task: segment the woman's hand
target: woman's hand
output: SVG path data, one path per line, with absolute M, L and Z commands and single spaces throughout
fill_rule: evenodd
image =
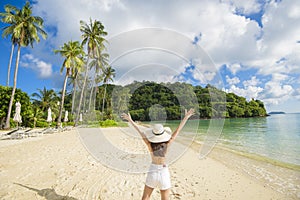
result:
M 195 111 L 192 107 L 188 112 L 185 108 L 185 117 L 188 119 L 193 115 L 195 114 Z
M 131 121 L 132 121 L 130 113 L 126 114 L 127 113 L 123 113 L 121 116 L 121 118 L 130 122 Z

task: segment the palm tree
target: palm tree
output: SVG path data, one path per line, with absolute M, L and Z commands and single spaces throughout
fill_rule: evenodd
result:
M 98 56 L 91 61 L 90 66 L 95 68 L 95 71 L 94 76 L 92 80 L 92 84 L 89 101 L 88 108 L 88 110 L 90 110 L 91 104 L 92 99 L 95 85 L 103 81 L 103 75 L 100 75 L 100 71 L 101 69 L 102 73 L 109 64 L 109 55 L 106 53 L 104 53 L 100 52 L 100 56 Z
M 15 12 L 15 16 L 9 24 L 11 24 L 3 29 L 3 36 L 11 35 L 11 41 L 16 42 L 17 46 L 18 46 L 16 63 L 15 67 L 13 88 L 8 110 L 5 127 L 6 129 L 10 128 L 10 119 L 13 102 L 16 88 L 18 71 L 19 62 L 20 54 L 21 47 L 26 47 L 30 44 L 33 49 L 33 44 L 35 41 L 38 42 L 40 41 L 39 34 L 46 40 L 47 35 L 43 29 L 43 19 L 37 16 L 32 16 L 32 9 L 29 2 L 26 2 L 22 9 Z
M 75 99 L 76 93 L 77 79 L 79 72 L 78 74 L 78 70 L 74 70 L 69 78 L 70 78 L 69 81 L 69 85 L 72 85 L 73 90 L 72 95 L 72 102 L 71 113 L 75 112 L 74 111 Z
M 102 107 L 102 116 L 103 118 L 104 110 L 104 106 L 105 102 L 106 94 L 107 83 L 110 81 L 113 81 L 113 79 L 115 76 L 115 70 L 110 66 L 106 68 L 103 71 L 104 77 L 103 81 L 104 87 L 103 102 Z
M 72 73 L 69 78 L 69 82 L 68 85 L 72 85 L 73 90 L 72 91 L 72 98 L 71 109 L 71 113 L 74 114 L 76 94 L 77 88 L 79 85 L 79 89 L 82 84 L 81 81 L 83 80 L 83 76 L 81 72 L 83 70 L 84 70 L 82 67 L 79 69 L 75 68 L 74 70 L 72 67 Z M 86 57 L 82 57 L 82 58 L 84 61 L 84 63 L 86 63 L 85 58 Z
M 108 33 L 104 31 L 104 27 L 101 22 L 96 20 L 92 21 L 92 19 L 90 19 L 90 23 L 88 25 L 85 21 L 80 21 L 80 30 L 82 33 L 82 39 L 83 37 L 82 46 L 87 45 L 88 57 L 86 65 L 86 69 L 84 79 L 83 85 L 83 89 L 81 91 L 80 99 L 77 111 L 77 114 L 75 122 L 75 126 L 76 126 L 79 119 L 79 114 L 81 110 L 81 106 L 87 80 L 88 73 L 89 71 L 88 66 L 90 57 L 91 58 L 95 58 L 95 57 L 100 55 L 100 53 L 104 48 L 104 40 L 105 42 L 104 35 L 105 37 Z
M 5 8 L 5 12 L 1 12 L 0 14 L 1 18 L 1 22 L 5 23 L 12 24 L 15 22 L 15 18 L 17 14 L 19 11 L 15 6 L 9 5 L 5 5 L 4 10 Z M 7 81 L 6 85 L 9 86 L 9 82 L 10 76 L 11 66 L 14 49 L 14 48 L 16 44 L 17 43 L 16 38 L 11 37 L 12 46 L 11 47 L 10 57 L 8 66 Z M 5 36 L 4 31 L 2 37 L 6 37 L 9 35 L 6 35 Z
M 53 89 L 47 90 L 45 86 L 42 91 L 42 89 L 36 89 L 39 91 L 34 93 L 30 96 L 34 97 L 32 99 L 34 105 L 38 106 L 41 110 L 42 112 L 46 112 L 49 107 L 53 110 L 56 105 L 57 105 L 58 97 L 54 90 Z
M 43 89 L 38 89 L 37 88 L 38 92 L 36 92 L 31 95 L 34 98 L 31 98 L 31 99 L 33 103 L 34 119 L 34 123 L 36 122 L 38 118 L 45 117 L 47 117 L 47 111 L 50 106 L 52 113 L 58 113 L 58 106 L 57 102 L 59 102 L 59 97 L 58 97 L 56 92 L 52 89 L 48 90 L 45 86 Z
M 66 44 L 66 43 L 62 46 L 60 50 L 54 50 L 55 53 L 59 53 L 61 56 L 65 57 L 65 59 L 61 68 L 61 72 L 63 72 L 64 68 L 66 68 L 66 73 L 63 86 L 61 97 L 61 101 L 60 106 L 59 115 L 57 119 L 57 126 L 60 126 L 61 122 L 62 114 L 64 103 L 65 92 L 67 83 L 68 77 L 72 71 L 73 72 L 80 71 L 80 68 L 83 66 L 84 62 L 82 57 L 84 54 L 83 48 L 82 47 L 78 41 L 72 42 L 74 41 L 71 41 Z
M 36 127 L 36 123 L 38 119 L 43 117 L 44 114 L 41 109 L 37 106 L 33 106 L 33 116 L 34 122 L 33 127 L 35 128 Z

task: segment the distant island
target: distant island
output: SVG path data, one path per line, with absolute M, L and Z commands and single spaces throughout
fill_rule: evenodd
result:
M 275 114 L 287 114 L 285 112 L 281 111 L 275 111 L 267 113 L 270 115 Z

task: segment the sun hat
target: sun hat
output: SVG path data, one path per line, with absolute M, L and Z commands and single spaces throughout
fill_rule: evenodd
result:
M 166 142 L 170 140 L 172 131 L 171 130 L 169 127 L 165 127 L 161 124 L 154 124 L 152 128 L 147 129 L 145 132 L 145 134 L 149 142 L 153 143 L 157 143 Z

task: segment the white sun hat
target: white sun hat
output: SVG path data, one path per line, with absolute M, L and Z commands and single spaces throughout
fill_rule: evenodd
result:
M 161 124 L 154 124 L 152 128 L 146 130 L 145 133 L 146 136 L 149 142 L 153 143 L 157 143 L 166 142 L 170 140 L 172 132 L 170 128 L 169 127 L 165 127 Z

